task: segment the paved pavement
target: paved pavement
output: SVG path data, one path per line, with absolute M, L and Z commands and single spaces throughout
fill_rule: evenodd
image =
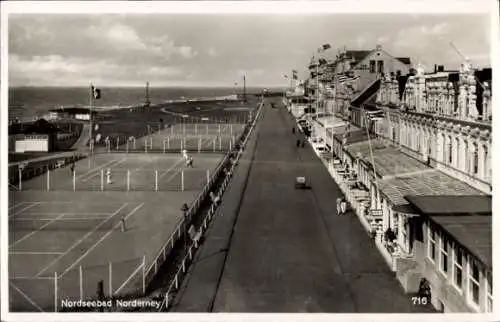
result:
M 414 307 L 363 228 L 355 215 L 339 216 L 335 214 L 335 199 L 342 194 L 310 147 L 298 148 L 294 145 L 298 136 L 292 134 L 293 119 L 283 108 L 276 109 L 266 108 L 261 123 L 253 162 L 239 210 L 220 278 L 217 282 L 218 288 L 208 309 L 214 312 L 321 312 L 362 313 L 391 312 L 399 313 L 419 312 L 420 308 Z M 296 176 L 306 176 L 312 190 L 294 190 L 294 182 Z M 185 288 L 185 294 L 197 289 L 202 293 L 203 285 L 195 284 L 196 278 L 190 277 Z M 190 306 L 195 298 L 191 296 L 180 300 L 177 311 Z M 210 234 L 205 242 L 209 244 Z

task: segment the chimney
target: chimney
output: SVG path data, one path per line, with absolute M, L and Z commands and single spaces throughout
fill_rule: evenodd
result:
M 438 72 L 444 72 L 444 65 L 439 65 L 438 68 Z
M 437 70 L 437 66 L 435 63 L 434 68 L 434 73 L 437 73 L 438 69 Z

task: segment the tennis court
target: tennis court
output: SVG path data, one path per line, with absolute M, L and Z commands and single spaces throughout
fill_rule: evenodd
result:
M 221 153 L 201 154 L 190 154 L 193 158 L 193 167 L 187 167 L 186 162 L 181 153 L 156 154 L 150 153 L 100 153 L 88 158 L 77 161 L 72 171 L 71 164 L 67 164 L 63 167 L 48 171 L 31 179 L 19 182 L 10 189 L 25 191 L 37 190 L 42 191 L 156 191 L 160 192 L 175 191 L 200 190 L 210 178 L 211 174 L 223 157 Z
M 9 205 L 9 281 L 11 311 L 53 311 L 56 307 L 60 309 L 61 301 L 68 300 L 88 299 L 96 296 L 98 282 L 103 281 L 105 295 L 122 296 L 142 293 L 151 276 L 152 264 L 157 261 L 158 251 L 168 243 L 171 235 L 180 229 L 179 223 L 183 215 L 180 209 L 183 203 L 192 204 L 204 187 L 164 192 L 151 189 L 146 191 L 114 191 L 110 189 L 90 191 L 73 191 L 69 189 L 35 189 L 10 192 Z M 115 174 L 122 169 L 133 169 L 134 176 L 130 176 L 132 186 L 145 183 L 140 170 L 148 171 L 161 165 L 162 181 L 174 180 L 176 172 L 184 167 L 178 155 L 145 156 L 134 154 L 121 155 L 105 154 L 96 156 L 89 169 L 89 160 L 78 161 L 75 168 L 81 171 L 77 182 L 89 186 L 97 183 L 101 169 L 110 167 Z M 68 167 L 51 171 L 50 180 L 62 186 L 72 186 L 75 178 Z M 211 177 L 223 155 L 211 154 L 197 157 L 195 162 L 205 165 Z M 113 178 L 118 185 L 124 185 L 123 179 L 114 174 Z M 203 183 L 207 183 L 206 170 L 198 179 Z M 23 183 L 23 187 L 29 187 L 33 179 Z M 164 247 L 163 261 L 167 251 Z

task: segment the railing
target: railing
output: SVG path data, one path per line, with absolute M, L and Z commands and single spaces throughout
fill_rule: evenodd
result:
M 165 294 L 165 296 L 161 304 L 159 311 L 163 311 L 168 310 L 172 302 L 175 293 L 179 288 L 180 284 L 180 280 L 186 272 L 187 265 L 188 265 L 193 261 L 194 253 L 198 247 L 198 243 L 195 238 L 190 246 L 189 246 L 187 255 L 182 260 L 181 265 L 177 271 L 173 279 L 169 285 Z M 216 210 L 216 205 L 212 204 L 203 221 L 203 224 L 200 230 L 200 236 L 204 233 L 208 227 L 208 223 L 211 221 Z M 263 103 L 261 103 L 250 128 L 245 137 L 241 146 L 245 147 L 260 115 Z M 229 183 L 231 177 L 227 176 L 224 180 L 222 185 L 217 195 L 220 196 L 223 194 Z M 243 148 L 240 148 L 234 162 L 231 167 L 231 173 L 233 172 L 243 152 Z M 178 226 L 180 230 L 180 223 Z M 176 230 L 173 235 L 175 236 Z

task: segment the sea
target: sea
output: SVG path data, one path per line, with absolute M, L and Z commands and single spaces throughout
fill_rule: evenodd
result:
M 90 92 L 90 88 L 62 87 L 11 87 L 8 92 L 9 106 L 9 120 L 29 121 L 38 116 L 41 116 L 46 113 L 51 109 L 63 107 L 89 107 Z M 152 104 L 171 103 L 189 100 L 217 98 L 234 96 L 242 93 L 242 89 L 236 89 L 233 87 L 219 87 L 215 88 L 199 87 L 169 87 L 167 88 L 149 87 L 149 96 Z M 120 87 L 110 88 L 101 88 L 101 99 L 95 100 L 93 106 L 97 109 L 108 109 L 127 108 L 140 105 L 145 102 L 146 92 L 145 88 L 136 87 L 130 88 Z M 247 94 L 262 92 L 263 88 L 255 88 L 247 88 Z

